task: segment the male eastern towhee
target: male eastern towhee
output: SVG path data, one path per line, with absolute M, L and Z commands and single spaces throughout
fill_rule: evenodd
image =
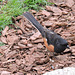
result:
M 32 15 L 28 12 L 24 13 L 23 12 L 23 16 L 27 18 L 40 32 L 43 38 L 44 42 L 44 43 L 46 47 L 49 51 L 59 53 L 63 52 L 66 48 L 69 48 L 68 42 L 60 36 L 54 32 L 48 29 L 43 28 L 43 27 Z

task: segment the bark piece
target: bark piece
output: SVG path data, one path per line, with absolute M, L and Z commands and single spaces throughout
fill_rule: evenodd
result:
M 3 43 L 7 43 L 6 37 L 3 37 L 2 35 L 1 40 Z
M 39 31 L 35 33 L 33 33 L 35 34 L 31 36 L 30 39 L 33 40 L 34 40 L 40 37 L 40 35 L 41 35 Z
M 74 1 L 72 0 L 66 0 L 66 4 L 68 7 L 72 7 L 74 5 Z
M 62 15 L 62 12 L 58 7 L 50 6 L 50 8 L 48 8 L 49 10 L 54 12 L 54 15 Z
M 51 15 L 50 12 L 46 11 L 47 10 L 43 10 L 42 9 L 41 14 L 48 16 L 47 17 Z
M 2 30 L 2 35 L 5 36 L 6 35 L 8 30 L 9 30 L 9 27 L 7 25 L 3 31 Z

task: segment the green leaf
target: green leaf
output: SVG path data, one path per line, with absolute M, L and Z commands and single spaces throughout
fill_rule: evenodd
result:
M 33 9 L 37 11 L 43 9 L 44 9 L 45 5 L 51 5 L 54 3 L 50 3 L 46 1 L 48 0 L 8 0 L 7 4 L 6 4 L 2 6 L 0 6 L 1 10 L 0 8 L 0 32 L 3 28 L 4 29 L 5 26 L 11 24 L 12 24 L 11 17 L 14 16 L 15 17 L 22 14 L 24 12 L 30 10 L 28 9 Z M 4 2 L 1 0 L 0 0 L 0 1 Z
M 0 42 L 0 46 L 6 45 L 2 42 Z

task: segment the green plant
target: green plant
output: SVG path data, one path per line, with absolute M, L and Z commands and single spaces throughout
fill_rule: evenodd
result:
M 43 6 L 47 5 L 51 5 L 55 3 L 47 2 L 47 0 L 25 0 L 24 2 L 26 9 L 26 10 L 33 9 L 39 11 L 37 10 L 44 9 Z
M 1 3 L 2 0 L 0 0 Z
M 3 28 L 4 29 L 5 26 L 11 24 L 12 23 L 11 18 L 13 15 L 15 17 L 22 14 L 24 12 L 23 3 L 22 1 L 18 0 L 8 0 L 8 3 L 1 8 L 0 13 L 1 11 L 0 18 L 0 32 Z
M 6 4 L 2 6 L 1 5 L 0 14 L 0 31 L 1 33 L 2 29 L 4 29 L 6 25 L 12 24 L 11 18 L 12 16 L 15 17 L 22 14 L 24 12 L 30 10 L 28 9 L 33 9 L 37 10 L 44 9 L 42 6 L 48 5 L 52 5 L 54 3 L 50 3 L 46 1 L 48 0 L 8 0 L 7 4 Z M 0 0 L 1 1 L 3 0 Z
M 0 46 L 6 45 L 2 42 L 0 42 Z

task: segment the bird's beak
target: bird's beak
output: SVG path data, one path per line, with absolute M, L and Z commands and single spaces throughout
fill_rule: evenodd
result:
M 67 48 L 70 49 L 69 45 L 67 45 Z

